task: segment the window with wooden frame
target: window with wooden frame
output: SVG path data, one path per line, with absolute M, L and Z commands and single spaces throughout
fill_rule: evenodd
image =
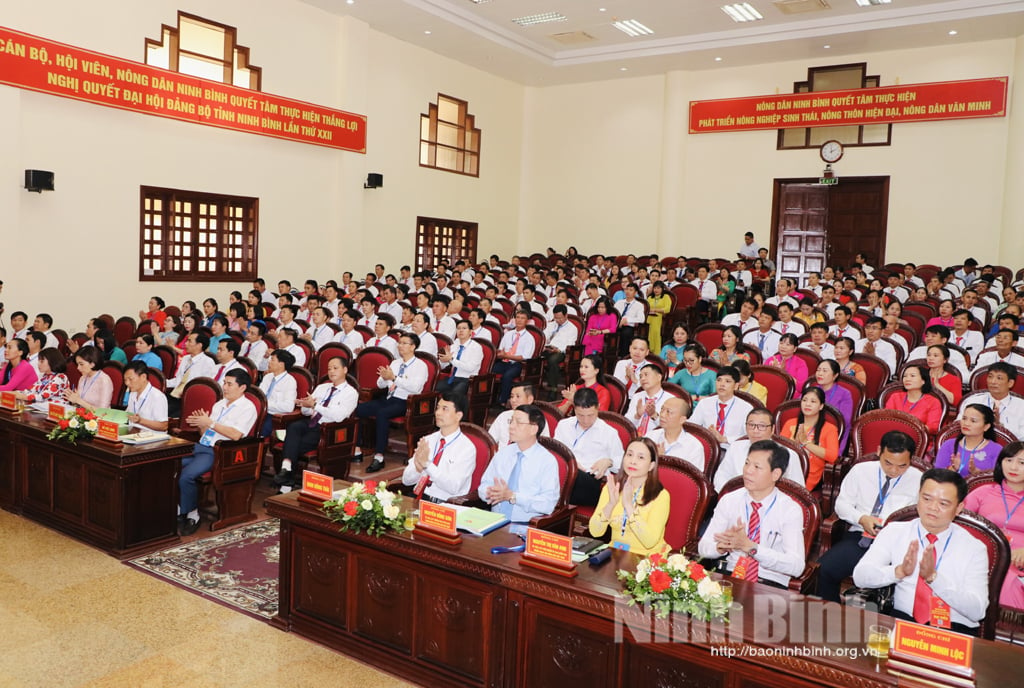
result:
M 259 91 L 261 87 L 261 68 L 249 64 L 249 48 L 236 44 L 236 28 L 179 11 L 177 28 L 162 24 L 160 40 L 145 39 L 145 60 L 146 64 L 198 77 Z
M 249 281 L 257 277 L 258 219 L 258 198 L 216 194 L 144 186 L 140 188 L 141 209 L 139 281 Z
M 429 103 L 427 114 L 421 114 L 420 143 L 420 166 L 429 167 L 479 177 L 481 130 L 475 127 L 475 116 L 468 113 L 468 102 L 438 93 L 437 103 Z
M 829 140 L 837 140 L 847 147 L 891 145 L 892 123 L 885 124 L 857 125 L 784 129 L 778 131 L 777 150 L 817 148 Z M 866 75 L 866 63 L 851 64 L 809 68 L 807 81 L 794 83 L 794 93 L 808 93 L 824 91 L 869 88 L 877 88 L 880 84 L 880 75 Z
M 477 245 L 478 223 L 423 217 L 417 217 L 417 225 L 415 255 L 416 270 L 419 271 L 433 267 L 442 262 L 450 266 L 459 259 L 465 260 L 468 264 L 475 264 L 477 260 Z

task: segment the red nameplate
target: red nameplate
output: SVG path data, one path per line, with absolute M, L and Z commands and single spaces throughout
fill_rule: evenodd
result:
M 49 420 L 58 421 L 64 419 L 66 411 L 66 407 L 61 404 L 50 402 L 48 405 L 48 413 L 47 417 Z
M 450 506 L 419 500 L 419 518 L 414 531 L 419 535 L 449 545 L 457 545 L 462 543 L 462 536 L 456 531 L 457 510 Z
M 523 556 L 520 560 L 521 564 L 571 577 L 577 575 L 576 567 L 572 560 L 572 537 L 557 535 L 546 531 L 530 528 L 527 529 L 526 548 Z
M 973 676 L 972 662 L 973 658 L 973 637 L 960 634 L 947 629 L 934 628 L 905 621 L 896 621 L 892 647 L 890 651 L 890 660 L 903 661 L 910 665 L 923 665 L 933 672 L 941 674 L 949 674 L 953 677 Z
M 301 493 L 304 495 L 325 501 L 331 500 L 333 494 L 333 477 L 304 469 L 303 474 Z
M 96 437 L 106 440 L 115 442 L 119 441 L 119 427 L 117 422 L 107 420 L 98 419 L 98 427 Z
M 14 392 L 6 391 L 0 393 L 0 408 L 8 410 L 15 410 L 17 405 L 17 400 Z

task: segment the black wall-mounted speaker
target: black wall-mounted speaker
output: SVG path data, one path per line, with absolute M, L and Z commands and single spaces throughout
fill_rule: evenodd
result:
M 383 175 L 379 173 L 369 173 L 365 185 L 364 183 L 364 188 L 378 188 L 383 186 Z
M 41 192 L 45 190 L 50 191 L 54 190 L 54 172 L 38 170 L 25 170 L 25 188 L 29 191 Z

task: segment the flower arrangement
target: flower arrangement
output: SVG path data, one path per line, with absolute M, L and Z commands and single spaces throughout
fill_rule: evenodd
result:
M 663 618 L 673 612 L 683 613 L 700 620 L 725 619 L 732 601 L 730 596 L 726 595 L 719 583 L 711 579 L 705 569 L 698 562 L 690 561 L 682 554 L 673 554 L 667 557 L 656 553 L 638 563 L 635 573 L 620 569 L 616 576 L 625 583 L 625 593 L 631 598 L 629 604 L 649 605 L 654 608 L 658 617 Z
M 337 498 L 324 503 L 323 509 L 330 519 L 340 523 L 342 531 L 364 532 L 377 538 L 389 530 L 404 530 L 404 519 L 399 506 L 400 496 L 386 490 L 386 483 L 369 480 L 355 483 L 343 490 Z
M 98 423 L 96 415 L 92 412 L 82 407 L 68 411 L 65 415 L 47 435 L 47 439 L 53 441 L 62 440 L 75 445 L 79 439 L 94 437 L 98 429 Z

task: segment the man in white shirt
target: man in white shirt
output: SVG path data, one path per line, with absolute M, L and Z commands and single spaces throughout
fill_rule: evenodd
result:
M 514 524 L 523 524 L 538 516 L 550 514 L 557 503 L 561 488 L 557 459 L 537 441 L 542 428 L 546 426 L 544 415 L 538 407 L 524 404 L 514 411 L 510 431 L 511 443 L 499 449 L 488 466 L 481 480 L 478 490 L 479 496 L 491 505 L 491 510 L 503 514 Z M 520 526 L 513 526 L 511 530 L 515 533 L 525 530 Z
M 293 330 L 297 336 L 303 334 L 303 328 L 294 320 L 298 312 L 298 307 L 293 304 L 286 304 L 280 308 L 278 316 L 280 321 L 277 330 L 279 332 L 285 329 Z
M 810 340 L 799 345 L 801 348 L 805 348 L 815 352 L 821 359 L 835 359 L 834 345 L 828 342 L 828 326 L 824 323 L 815 323 L 810 326 Z
M 698 402 L 690 419 L 691 422 L 709 429 L 721 445 L 726 446 L 745 434 L 745 419 L 753 407 L 748 402 L 735 396 L 735 392 L 740 382 L 740 375 L 733 366 L 725 366 L 718 371 L 716 378 L 716 394 L 702 399 Z
M 466 397 L 446 390 L 438 402 L 435 411 L 435 421 L 439 431 L 420 439 L 413 456 L 409 460 L 402 477 L 403 484 L 414 487 L 414 494 L 418 497 L 434 503 L 442 503 L 453 497 L 464 495 L 468 493 L 477 463 L 477 454 L 475 444 L 461 432 L 460 424 L 467 410 Z
M 856 341 L 856 352 L 874 355 L 886 363 L 890 376 L 895 374 L 897 367 L 897 356 L 893 345 L 881 338 L 882 331 L 885 321 L 878 317 L 873 317 L 868 319 L 864 327 L 865 339 Z
M 806 329 L 804 324 L 793 319 L 794 311 L 794 307 L 787 301 L 783 301 L 778 307 L 779 320 L 773 324 L 773 328 L 781 334 L 779 335 L 794 334 L 799 338 L 805 333 Z
M 793 285 L 792 279 L 784 278 L 780 278 L 776 284 L 776 294 L 766 300 L 766 304 L 771 304 L 777 306 L 783 302 L 789 303 L 794 309 L 798 307 L 798 301 L 790 295 Z
M 744 236 L 744 243 L 737 252 L 737 257 L 752 260 L 758 258 L 758 253 L 761 248 L 754 240 L 754 234 L 751 232 L 746 232 Z
M 1012 351 L 1018 340 L 1018 334 L 1012 330 L 1005 329 L 997 332 L 995 336 L 996 350 L 983 351 L 978 357 L 976 367 L 980 367 L 998 362 L 1007 363 L 1018 368 L 1024 368 L 1024 357 Z
M 536 299 L 538 289 L 532 285 L 528 284 L 524 287 L 520 304 L 524 304 L 529 308 L 531 312 L 546 318 L 547 314 L 545 306 L 541 302 Z
M 414 314 L 412 322 L 412 333 L 417 335 L 419 343 L 418 350 L 432 355 L 437 356 L 439 352 L 437 340 L 429 330 L 429 317 L 426 313 L 418 312 Z
M 735 281 L 735 290 L 743 293 L 749 293 L 753 280 L 752 274 L 747 268 L 746 261 L 741 259 L 736 261 L 735 268 L 731 275 Z
M 352 414 L 358 402 L 358 391 L 347 383 L 348 366 L 344 358 L 335 355 L 327 364 L 328 380 L 316 387 L 310 395 L 302 399 L 297 399 L 296 403 L 304 417 L 289 424 L 284 438 L 281 468 L 273 482 L 284 492 L 290 491 L 301 479 L 301 472 L 294 468 L 294 464 L 306 453 L 316 448 L 319 442 L 321 425 L 345 420 Z
M 365 347 L 365 341 L 362 334 L 355 328 L 359 318 L 359 312 L 353 309 L 350 309 L 342 312 L 341 317 L 341 329 L 335 334 L 333 334 L 332 340 L 343 344 L 355 355 Z
M 986 378 L 987 391 L 974 393 L 964 397 L 959 407 L 958 420 L 962 417 L 964 409 L 971 404 L 984 404 L 993 410 L 997 422 L 1003 425 L 1018 438 L 1024 437 L 1024 399 L 1010 393 L 1018 374 L 1017 367 L 1001 362 L 995 362 L 989 367 Z
M 408 397 L 422 393 L 429 377 L 429 371 L 426 364 L 415 356 L 419 340 L 415 334 L 407 333 L 401 336 L 399 343 L 399 357 L 387 367 L 381 366 L 378 370 L 377 388 L 388 390 L 385 396 L 361 403 L 356 408 L 356 415 L 360 418 L 375 418 L 375 452 L 374 459 L 364 472 L 369 473 L 381 470 L 384 466 L 384 454 L 388 446 L 389 421 L 406 413 Z M 361 450 L 356 453 L 361 456 Z M 361 440 L 357 445 L 362 446 Z
M 836 309 L 841 305 L 833 299 L 835 299 L 835 287 L 829 284 L 822 285 L 820 302 L 816 306 L 826 312 L 828 318 L 834 318 Z
M 618 471 L 621 465 L 623 454 L 622 440 L 615 429 L 599 417 L 598 396 L 592 388 L 581 388 L 574 393 L 573 400 L 574 416 L 561 419 L 556 427 L 554 437 L 571 449 L 576 459 L 578 471 L 569 503 L 596 507 L 602 487 L 602 479 Z
M 509 403 L 510 408 L 502 412 L 497 416 L 488 429 L 488 433 L 492 436 L 499 448 L 510 442 L 509 428 L 513 417 L 513 411 L 523 405 L 532 405 L 535 400 L 535 391 L 532 384 L 524 382 L 514 384 L 510 394 Z M 541 432 L 542 436 L 550 436 L 546 423 Z
M 887 276 L 887 285 L 884 289 L 883 292 L 891 298 L 899 300 L 903 304 L 910 298 L 910 291 L 900 283 L 900 275 L 894 273 Z
M 899 319 L 896 315 L 890 314 L 886 314 L 882 316 L 885 325 L 882 332 L 882 337 L 891 342 L 902 351 L 904 361 L 908 360 L 907 355 L 909 352 L 909 347 L 908 340 L 899 333 Z
M 953 313 L 954 327 L 950 334 L 949 344 L 953 344 L 963 349 L 967 352 L 969 360 L 972 364 L 976 361 L 980 353 L 985 348 L 984 335 L 980 332 L 968 328 L 973 317 L 967 309 L 958 309 Z
M 534 357 L 536 344 L 532 335 L 526 329 L 528 322 L 528 315 L 520 310 L 516 311 L 514 330 L 507 331 L 502 338 L 497 351 L 497 359 L 492 367 L 492 371 L 500 376 L 500 388 L 497 403 L 503 407 L 508 401 L 513 382 L 518 378 L 522 370 L 522 362 L 530 358 Z
M 213 377 L 215 373 L 215 362 L 204 353 L 209 343 L 208 337 L 202 333 L 190 333 L 186 339 L 185 348 L 186 355 L 182 356 L 179 360 L 175 375 L 167 382 L 169 414 L 177 416 L 181 406 L 180 398 L 188 381 L 200 377 Z
M 29 362 L 35 374 L 36 381 L 42 376 L 39 367 L 39 356 L 42 349 L 46 347 L 46 335 L 40 332 L 33 331 L 28 333 L 25 341 L 28 345 L 29 349 L 29 354 L 25 360 Z
M 772 440 L 774 433 L 774 418 L 768 410 L 763 408 L 755 408 L 747 414 L 745 421 L 746 436 L 730 443 L 727 451 L 721 460 L 714 476 L 713 483 L 715 491 L 719 492 L 730 479 L 742 475 L 747 455 L 752 444 L 764 440 Z M 803 486 L 806 480 L 801 461 L 796 452 L 786 447 L 790 459 L 782 477 Z
M 59 341 L 56 336 L 50 330 L 53 324 L 53 319 L 51 315 L 47 313 L 40 313 L 35 318 L 32 330 L 43 334 L 46 338 L 46 342 L 44 348 L 59 348 Z
M 396 323 L 402 320 L 402 307 L 398 300 L 398 292 L 396 288 L 392 286 L 387 286 L 382 290 L 383 300 L 378 308 L 377 313 L 378 317 L 382 314 L 386 314 L 391 315 Z
M 709 279 L 709 268 L 705 265 L 700 265 L 697 269 L 697 277 L 689 283 L 696 288 L 698 292 L 698 300 L 697 304 L 699 313 L 705 315 L 712 312 L 712 307 L 717 301 L 717 286 L 713 279 Z
M 803 532 L 803 511 L 797 503 L 776 488 L 776 482 L 781 479 L 790 458 L 785 448 L 768 439 L 751 445 L 743 471 L 744 486 L 721 497 L 708 526 L 697 549 L 703 557 L 727 557 L 726 565 L 733 577 L 786 589 L 791 578 L 802 573 L 806 562 Z
M 447 314 L 447 307 L 451 300 L 450 298 L 438 296 L 433 299 L 430 303 L 431 313 L 430 322 L 432 331 L 445 335 L 450 340 L 454 340 L 456 335 L 456 323 L 454 319 Z
M 167 397 L 151 385 L 148 378 L 148 369 L 144 361 L 131 361 L 126 367 L 124 374 L 124 381 L 129 393 L 126 407 L 129 422 L 151 430 L 166 431 L 168 427 Z
M 622 359 L 617 362 L 612 375 L 625 385 L 627 394 L 631 395 L 639 389 L 638 371 L 647 364 L 646 357 L 650 354 L 649 346 L 646 340 L 642 338 L 635 338 L 629 344 L 628 357 Z
M 924 282 L 920 277 L 916 276 L 917 265 L 913 263 L 906 263 L 904 266 L 904 283 L 910 286 L 911 289 L 925 286 Z
M 319 306 L 313 310 L 311 316 L 313 322 L 302 337 L 310 342 L 316 352 L 325 344 L 333 340 L 334 333 L 330 326 L 327 325 L 328 321 L 332 316 L 333 311 L 324 306 Z
M 658 427 L 661 407 L 672 396 L 662 388 L 663 375 L 661 368 L 656 365 L 650 364 L 641 367 L 638 374 L 639 385 L 640 389 L 631 395 L 628 405 L 627 417 L 637 427 L 638 435 L 643 437 L 652 429 Z
M 307 358 L 305 351 L 302 347 L 295 343 L 295 339 L 298 335 L 297 330 L 289 329 L 279 329 L 277 332 L 277 339 L 278 349 L 289 352 L 295 360 L 294 365 L 301 367 L 306 366 Z
M 469 321 L 459 321 L 456 331 L 456 337 L 452 346 L 439 353 L 438 358 L 444 368 L 451 367 L 451 375 L 439 388 L 459 395 L 466 396 L 470 378 L 480 373 L 484 355 L 483 349 L 479 343 L 473 340 Z
M 927 359 L 927 349 L 934 345 L 946 345 L 949 341 L 950 330 L 942 325 L 936 324 L 926 328 L 924 334 L 924 343 L 910 352 L 906 360 Z M 968 380 L 970 375 L 969 367 L 964 355 L 958 350 L 950 348 L 948 362 L 959 370 L 963 380 Z
M 843 580 L 852 575 L 854 569 L 874 541 L 888 516 L 901 508 L 917 503 L 921 477 L 921 471 L 911 466 L 911 457 L 916 448 L 914 440 L 901 431 L 889 431 L 881 438 L 877 461 L 863 461 L 854 465 L 843 480 L 835 506 L 836 515 L 848 524 L 847 532 L 841 541 L 832 545 L 820 559 L 818 582 L 818 595 L 829 601 L 840 602 L 840 587 Z
M 770 311 L 764 309 L 758 317 L 758 327 L 747 331 L 743 338 L 744 343 L 757 347 L 761 353 L 762 360 L 766 360 L 777 353 L 781 334 L 774 329 L 775 317 Z
M 373 347 L 382 348 L 388 351 L 394 357 L 398 356 L 397 342 L 393 337 L 389 336 L 390 329 L 395 325 L 388 314 L 380 314 L 374 324 L 374 337 L 366 342 L 366 347 Z
M 918 518 L 908 522 L 892 522 L 883 528 L 853 571 L 854 583 L 860 587 L 875 588 L 895 584 L 893 617 L 977 636 L 979 623 L 984 618 L 988 603 L 988 555 L 984 544 L 952 521 L 962 511 L 967 489 L 966 480 L 957 472 L 946 469 L 930 469 L 922 476 L 917 504 Z
M 743 333 L 756 328 L 758 325 L 758 319 L 752 316 L 756 312 L 758 305 L 758 301 L 752 299 L 744 299 L 740 306 L 740 311 L 737 313 L 732 313 L 727 315 L 722 318 L 721 323 L 724 326 L 738 326 Z
M 862 337 L 860 331 L 851 324 L 851 312 L 849 308 L 841 305 L 836 308 L 833 314 L 834 323 L 829 329 L 829 334 L 836 338 L 843 337 L 847 337 L 853 340 L 856 344 Z
M 268 369 L 268 363 L 269 353 L 267 344 L 263 340 L 266 330 L 266 325 L 258 321 L 253 321 L 247 328 L 245 340 L 238 355 L 247 358 L 256 366 L 257 370 L 264 372 Z
M 558 303 L 552 310 L 552 319 L 545 331 L 546 344 L 542 354 L 546 362 L 546 380 L 551 399 L 560 399 L 559 386 L 562 381 L 561 363 L 565 360 L 566 348 L 575 345 L 579 338 L 579 333 L 575 324 L 568 320 L 566 304 Z
M 27 323 L 27 314 L 21 311 L 17 311 L 11 314 L 11 326 L 12 332 L 10 338 L 13 339 L 20 339 L 25 340 L 29 330 Z
M 646 312 L 643 303 L 636 299 L 637 289 L 634 284 L 630 283 L 624 287 L 624 298 L 613 305 L 621 317 L 619 331 L 620 342 L 619 347 L 619 356 L 624 357 L 633 338 L 636 326 L 646 322 Z
M 237 356 L 240 350 L 240 345 L 234 338 L 230 338 L 220 340 L 216 355 L 218 365 L 215 369 L 213 376 L 215 381 L 223 387 L 226 373 L 233 369 L 244 368 L 237 360 Z
M 295 363 L 295 359 L 290 352 L 280 349 L 275 349 L 268 359 L 268 370 L 261 380 L 260 387 L 267 399 L 268 406 L 262 434 L 263 437 L 269 437 L 273 430 L 273 416 L 289 413 L 295 410 L 297 395 L 297 385 L 295 379 L 288 372 Z
M 186 423 L 201 433 L 200 441 L 194 446 L 193 454 L 182 459 L 179 477 L 179 533 L 184 536 L 191 535 L 198 529 L 200 518 L 198 511 L 198 479 L 214 466 L 214 446 L 222 440 L 237 441 L 249 435 L 258 418 L 258 408 L 245 397 L 245 391 L 252 383 L 250 376 L 244 369 L 236 369 L 227 373 L 223 387 L 225 396 L 215 403 L 211 411 L 197 410 L 186 419 Z
M 671 456 L 682 459 L 692 464 L 700 470 L 705 471 L 707 458 L 704 446 L 700 441 L 685 431 L 683 426 L 689 414 L 690 408 L 684 399 L 671 396 L 665 400 L 660 409 L 658 427 L 649 427 L 646 436 L 654 442 L 660 456 Z

